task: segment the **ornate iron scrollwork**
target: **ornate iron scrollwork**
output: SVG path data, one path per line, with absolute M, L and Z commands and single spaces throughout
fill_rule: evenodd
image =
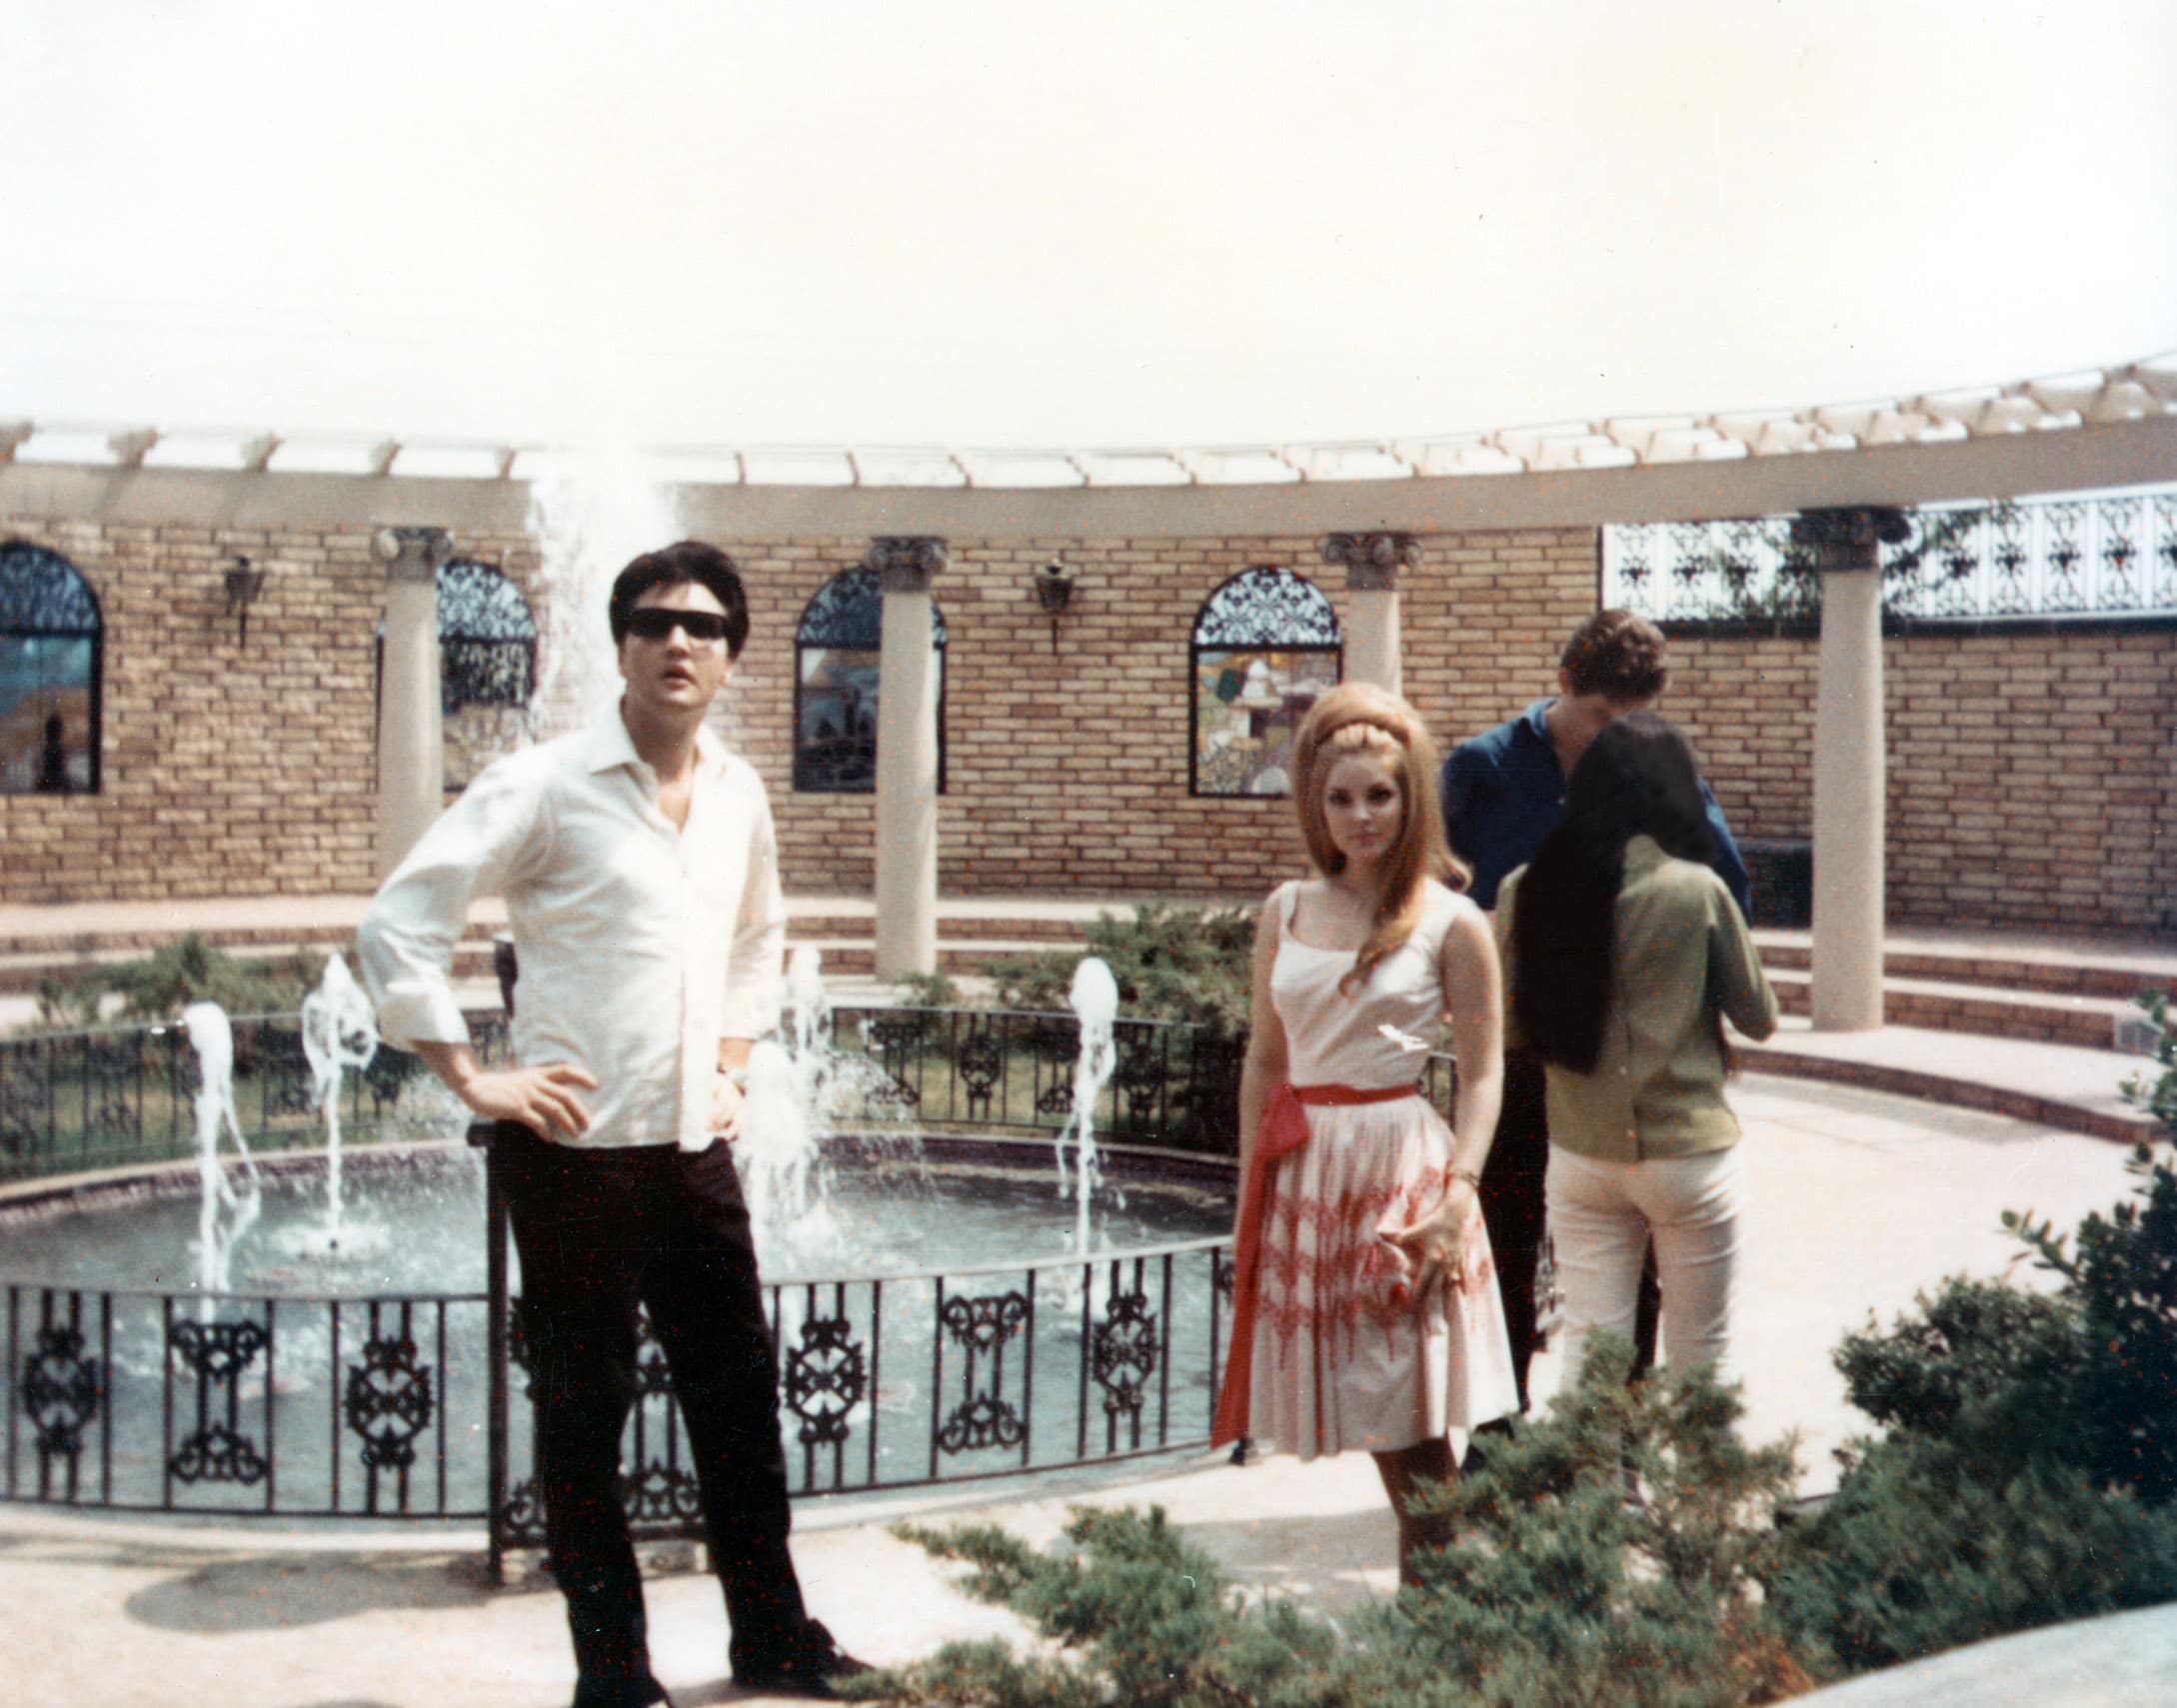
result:
M 41 1328 L 24 1363 L 21 1380 L 22 1407 L 36 1427 L 36 1449 L 43 1458 L 64 1457 L 72 1461 L 82 1450 L 85 1426 L 96 1416 L 103 1391 L 103 1370 L 99 1359 L 87 1355 L 85 1339 L 77 1325 L 50 1323 Z
M 102 1137 L 130 1136 L 140 1142 L 142 1135 L 142 1100 L 133 1091 L 142 1074 L 144 1032 L 128 1031 L 112 1034 L 88 1033 L 84 1046 L 84 1071 L 90 1123 Z
M 168 1462 L 171 1473 L 182 1482 L 231 1482 L 250 1485 L 263 1481 L 269 1467 L 253 1439 L 239 1432 L 239 1378 L 271 1344 L 268 1330 L 254 1319 L 224 1321 L 175 1323 L 171 1336 L 172 1348 L 197 1376 L 197 1429 L 185 1437 Z M 224 1421 L 212 1417 L 215 1392 L 224 1394 Z
M 538 634 L 531 609 L 518 588 L 496 568 L 471 559 L 453 559 L 437 571 L 443 710 L 450 715 L 466 706 L 527 707 L 533 691 Z
M 102 623 L 95 597 L 77 569 L 58 553 L 18 540 L 0 546 L 0 633 L 21 636 L 88 638 L 101 634 Z
M 947 1455 L 986 1448 L 1019 1446 L 1026 1438 L 1026 1424 L 1018 1409 L 1000 1395 L 1003 1347 L 1023 1333 L 1030 1315 L 1030 1301 L 1024 1292 L 1010 1291 L 999 1294 L 945 1299 L 941 1314 L 942 1331 L 967 1350 L 964 1402 L 950 1412 L 937 1437 L 938 1445 Z M 989 1387 L 980 1386 L 979 1373 L 987 1363 Z
M 54 1088 L 49 1046 L 39 1039 L 19 1044 L 0 1044 L 0 1152 L 20 1159 L 34 1153 L 51 1131 L 54 1112 Z
M 902 1068 L 909 1053 L 926 1037 L 927 1017 L 920 1013 L 904 1010 L 871 1016 L 864 1023 L 864 1040 L 876 1050 L 878 1061 L 889 1082 L 868 1093 L 872 1100 L 884 1105 L 911 1108 L 920 1107 L 922 1093 L 904 1075 Z
M 256 1027 L 248 1048 L 238 1047 L 237 1073 L 255 1073 L 264 1084 L 263 1101 L 266 1116 L 308 1114 L 314 1107 L 315 1088 L 302 1043 L 302 1030 L 265 1022 Z
M 955 1065 L 966 1092 L 971 1118 L 986 1119 L 990 1117 L 995 1088 L 1004 1071 L 1006 1055 L 1004 1043 L 996 1024 L 987 1021 L 979 1025 L 971 1023 L 956 1050 Z
M 343 1410 L 347 1427 L 362 1439 L 362 1462 L 369 1471 L 409 1470 L 416 1460 L 414 1441 L 436 1415 L 432 1373 L 419 1364 L 417 1344 L 407 1331 L 407 1310 L 403 1310 L 403 1331 L 395 1336 L 377 1334 L 374 1309 L 374 1332 L 363 1348 L 362 1361 L 348 1368 Z
M 1135 1127 L 1155 1129 L 1167 1078 L 1162 1046 L 1163 1027 L 1121 1025 L 1114 1030 L 1115 1062 L 1112 1078 L 1122 1110 L 1121 1123 Z
M 860 566 L 838 573 L 822 585 L 805 608 L 796 632 L 796 646 L 874 652 L 882 647 L 882 589 L 877 569 Z M 934 600 L 932 611 L 932 645 L 943 649 L 950 639 L 941 613 Z
M 700 1485 L 697 1476 L 689 1469 L 648 1459 L 620 1479 L 622 1504 L 631 1522 L 683 1524 L 698 1519 L 702 1511 Z
M 1113 1264 L 1111 1293 L 1102 1317 L 1092 1330 L 1089 1373 L 1103 1392 L 1102 1406 L 1108 1420 L 1140 1415 L 1146 1387 L 1156 1370 L 1162 1344 L 1147 1293 L 1141 1283 L 1141 1263 L 1136 1259 L 1132 1288 L 1118 1291 L 1119 1267 Z
M 848 1415 L 868 1394 L 868 1367 L 864 1343 L 853 1335 L 851 1322 L 844 1315 L 808 1318 L 802 1324 L 799 1344 L 788 1353 L 783 1374 L 783 1389 L 787 1406 L 800 1420 L 799 1439 L 804 1446 L 837 1445 L 849 1438 Z
M 1333 607 L 1317 587 L 1288 569 L 1264 566 L 1242 570 L 1215 588 L 1197 611 L 1191 642 L 1196 649 L 1234 650 L 1271 647 L 1283 650 L 1339 647 L 1342 638 Z

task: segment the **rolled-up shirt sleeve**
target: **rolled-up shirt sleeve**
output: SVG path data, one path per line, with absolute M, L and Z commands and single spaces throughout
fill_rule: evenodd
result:
M 784 956 L 787 914 L 779 868 L 775 826 L 768 800 L 759 787 L 757 809 L 751 816 L 747 876 L 728 956 L 725 996 L 720 1025 L 721 1037 L 755 1039 L 777 1027 L 784 1003 Z
M 365 983 L 376 1005 L 381 1036 L 391 1045 L 410 1048 L 416 1042 L 467 1043 L 471 1036 L 449 978 L 454 949 L 466 926 L 469 904 L 477 897 L 501 892 L 508 879 L 539 848 L 544 808 L 534 771 L 517 756 L 487 769 L 453 806 L 430 827 L 381 887 L 358 926 L 356 947 Z

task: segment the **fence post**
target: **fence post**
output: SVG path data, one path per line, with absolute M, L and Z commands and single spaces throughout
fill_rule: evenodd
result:
M 510 1460 L 509 1423 L 510 1299 L 507 1210 L 494 1143 L 498 1123 L 478 1121 L 468 1128 L 468 1143 L 483 1153 L 486 1177 L 486 1229 L 488 1348 L 488 1443 L 487 1503 L 488 1579 L 494 1587 L 504 1586 L 505 1522 Z

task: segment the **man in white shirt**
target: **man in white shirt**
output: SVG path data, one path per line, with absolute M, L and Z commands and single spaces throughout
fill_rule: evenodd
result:
M 750 630 L 742 584 L 724 552 L 687 542 L 636 558 L 614 584 L 609 615 L 625 689 L 619 705 L 585 730 L 498 761 L 424 836 L 383 886 L 358 929 L 359 954 L 387 1042 L 417 1051 L 477 1116 L 498 1122 L 493 1151 L 523 1268 L 523 1315 L 534 1355 L 538 1455 L 549 1545 L 567 1607 L 579 1671 L 575 1708 L 645 1708 L 669 1699 L 649 1669 L 641 1581 L 619 1492 L 620 1436 L 636 1390 L 636 1305 L 646 1306 L 672 1369 L 731 1625 L 731 1667 L 743 1686 L 829 1697 L 832 1680 L 862 1670 L 806 1612 L 786 1540 L 790 1521 L 773 1352 L 747 1214 L 731 1153 L 749 1050 L 780 1016 L 785 917 L 771 813 L 761 779 L 703 727 Z M 486 1072 L 477 1061 L 446 973 L 473 896 L 504 895 L 518 955 L 513 1067 Z

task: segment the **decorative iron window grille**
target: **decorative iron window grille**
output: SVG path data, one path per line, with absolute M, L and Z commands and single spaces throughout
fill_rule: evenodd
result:
M 520 590 L 499 570 L 475 559 L 452 559 L 437 572 L 445 790 L 457 795 L 487 764 L 522 745 L 537 674 L 538 631 L 531 608 Z M 378 684 L 382 695 L 384 625 L 381 618 L 377 633 Z
M 1317 697 L 1342 678 L 1342 636 L 1334 610 L 1320 589 L 1290 570 L 1258 566 L 1239 572 L 1212 591 L 1197 612 L 1190 640 L 1189 738 L 1190 794 L 1211 797 L 1280 796 L 1288 793 L 1291 744 L 1298 722 Z
M 2177 488 L 2143 488 L 2078 498 L 1923 508 L 1909 513 L 1907 539 L 1880 548 L 1885 614 L 1922 623 L 2177 616 Z M 1790 542 L 1790 517 L 1722 522 L 1606 527 L 1602 532 L 1604 601 L 1664 622 L 1809 621 L 1819 613 L 1819 585 L 1812 556 Z
M 59 554 L 20 540 L 0 545 L 0 794 L 96 794 L 100 788 L 103 628 L 96 596 L 75 567 Z
M 805 607 L 795 636 L 794 789 L 799 793 L 873 793 L 875 786 L 879 709 L 883 596 L 878 571 L 865 566 L 845 570 L 825 582 Z M 938 764 L 940 793 L 946 789 L 946 656 L 949 638 L 941 609 L 932 601 L 932 639 L 938 674 Z

